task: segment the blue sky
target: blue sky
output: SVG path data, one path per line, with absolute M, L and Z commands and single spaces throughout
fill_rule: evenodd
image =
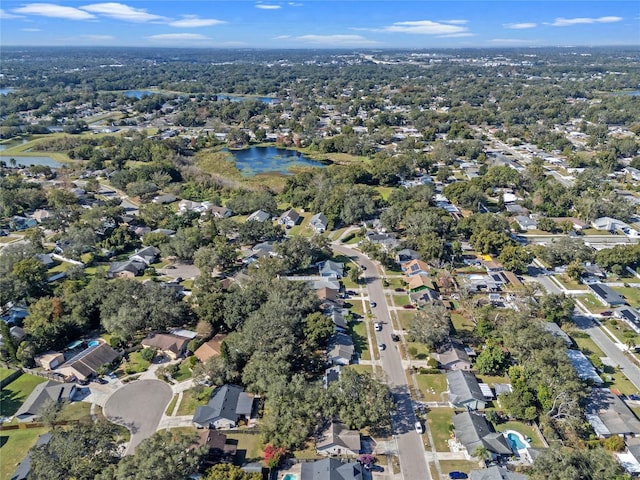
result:
M 70 46 L 139 46 L 228 48 L 241 47 L 276 48 L 406 48 L 601 45 L 640 45 L 640 4 L 637 0 L 619 1 L 529 1 L 525 0 L 499 1 L 353 0 L 349 1 L 299 0 L 292 1 L 132 0 L 120 2 L 74 1 L 27 1 L 1 0 L 0 5 L 0 45 Z

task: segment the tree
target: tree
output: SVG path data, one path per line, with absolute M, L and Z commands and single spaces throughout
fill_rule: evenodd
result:
M 16 280 L 24 285 L 24 290 L 27 296 L 34 297 L 38 297 L 44 295 L 48 290 L 48 286 L 46 274 L 47 269 L 42 262 L 34 258 L 26 258 L 17 262 L 13 265 L 12 272 Z
M 94 422 L 72 424 L 64 428 L 54 427 L 49 443 L 33 449 L 31 455 L 31 469 L 29 477 L 35 480 L 44 480 L 68 478 L 73 478 L 79 480 L 93 480 L 99 477 L 100 473 L 110 466 L 118 461 L 122 442 L 120 438 L 120 427 L 104 420 Z
M 261 480 L 263 476 L 259 473 L 248 473 L 242 470 L 241 468 L 229 463 L 222 463 L 212 466 L 207 472 L 207 474 L 204 480 Z
M 445 307 L 441 305 L 432 303 L 424 306 L 422 310 L 416 312 L 409 326 L 409 335 L 415 341 L 426 344 L 432 350 L 439 350 L 449 342 L 450 326 L 450 319 L 449 314 Z
M 548 321 L 557 323 L 559 325 L 572 321 L 572 314 L 575 307 L 575 302 L 573 298 L 567 296 L 563 293 L 559 294 L 549 294 L 542 297 L 539 302 L 540 314 Z
M 100 476 L 96 476 L 96 480 L 124 480 L 133 478 L 137 479 L 170 480 L 186 480 L 196 471 L 201 457 L 206 447 L 200 447 L 194 448 L 196 440 L 195 435 L 175 434 L 167 430 L 156 432 L 153 436 L 144 440 L 137 446 L 135 455 L 124 456 L 117 466 L 106 470 Z
M 283 459 L 287 452 L 285 448 L 279 447 L 275 447 L 271 444 L 267 444 L 264 451 L 264 460 L 263 462 L 266 467 L 270 469 L 273 469 L 277 467 Z
M 623 480 L 628 477 L 620 465 L 602 448 L 588 449 L 552 448 L 546 450 L 541 456 L 537 457 L 530 472 L 530 479 L 535 480 L 601 480 L 605 479 L 616 480 Z
M 499 345 L 492 344 L 488 344 L 476 359 L 475 367 L 481 374 L 487 374 L 498 375 L 502 373 L 507 365 L 507 357 Z
M 527 265 L 533 261 L 534 255 L 526 249 L 517 245 L 507 245 L 502 250 L 502 251 L 498 257 L 498 259 L 506 269 L 515 272 L 513 273 L 523 274 L 527 273 Z

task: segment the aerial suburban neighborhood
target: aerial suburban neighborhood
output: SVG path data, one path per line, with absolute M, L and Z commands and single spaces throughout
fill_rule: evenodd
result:
M 640 476 L 640 53 L 637 47 L 490 48 L 454 49 L 239 50 L 2 46 L 0 70 L 0 479 L 99 479 L 446 480 L 625 479 Z M 30 14 L 18 6 L 10 15 Z

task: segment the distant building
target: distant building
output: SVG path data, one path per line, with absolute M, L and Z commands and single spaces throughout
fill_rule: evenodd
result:
M 640 435 L 640 422 L 629 408 L 618 396 L 613 394 L 609 388 L 593 388 L 588 398 L 585 410 L 585 416 L 597 435 L 601 438 L 606 438 L 612 436 L 634 437 Z
M 156 204 L 169 204 L 174 202 L 178 199 L 175 195 L 171 194 L 162 194 L 164 195 L 159 195 L 153 198 L 152 202 Z
M 316 233 L 321 233 L 325 232 L 328 227 L 328 220 L 326 216 L 321 213 L 317 213 L 311 217 L 310 221 L 310 225 Z
M 281 225 L 283 225 L 287 228 L 291 228 L 295 226 L 300 220 L 300 216 L 295 210 L 291 209 L 283 213 L 280 217 L 278 221 Z
M 606 284 L 598 283 L 594 283 L 592 284 L 588 284 L 587 286 L 598 300 L 605 306 L 617 306 L 624 305 L 628 302 L 619 294 Z

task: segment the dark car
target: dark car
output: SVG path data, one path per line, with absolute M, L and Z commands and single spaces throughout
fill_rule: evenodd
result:
M 375 308 L 377 305 L 377 303 L 375 302 L 370 302 L 371 308 Z
M 391 334 L 391 337 L 392 341 L 397 342 L 401 339 L 400 338 L 399 335 L 398 335 L 394 333 L 395 334 Z
M 467 479 L 468 477 L 468 475 L 466 473 L 458 471 L 453 471 L 448 473 L 449 478 L 453 480 L 460 479 Z
M 611 316 L 612 316 L 613 312 L 611 311 L 605 311 L 600 313 L 602 314 L 601 315 L 606 317 Z
M 102 378 L 98 377 L 97 378 L 93 378 L 91 381 L 95 383 L 102 384 L 104 384 L 103 385 L 108 383 L 108 381 Z
M 367 267 L 363 265 L 361 265 L 361 269 L 364 271 L 368 270 L 367 269 Z
M 400 287 L 396 288 L 393 289 L 397 292 L 404 292 L 404 288 Z
M 379 343 L 378 346 L 381 351 L 385 350 L 386 348 L 386 344 L 382 343 Z
M 632 394 L 627 397 L 631 400 L 637 401 L 640 401 L 640 395 L 634 394 Z
M 346 291 L 346 294 L 349 295 L 357 295 L 357 293 L 356 292 L 352 290 L 350 290 Z
M 377 472 L 384 472 L 384 468 L 376 464 L 365 464 L 364 466 L 365 470 Z
M 412 304 L 407 304 L 402 306 L 404 307 L 402 308 L 409 309 L 415 309 L 415 306 Z

